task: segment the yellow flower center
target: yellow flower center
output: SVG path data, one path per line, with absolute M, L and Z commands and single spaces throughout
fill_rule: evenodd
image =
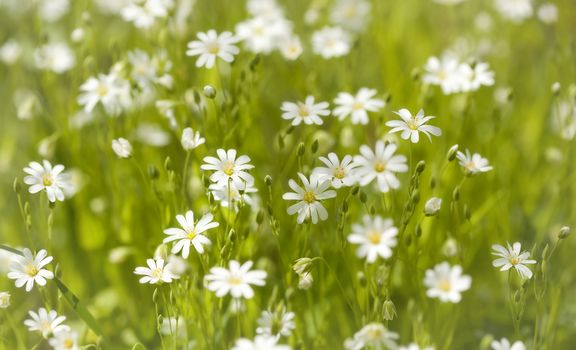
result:
M 364 108 L 364 104 L 360 102 L 356 102 L 352 105 L 352 109 L 355 111 L 358 111 L 363 109 Z
M 235 286 L 241 285 L 242 283 L 242 279 L 236 276 L 231 276 L 228 281 L 229 284 Z
M 234 162 L 230 161 L 225 161 L 222 167 L 223 169 L 223 171 L 226 175 L 231 176 L 234 172 Z
M 307 203 L 312 203 L 316 201 L 315 193 L 311 191 L 307 191 L 309 192 L 305 192 L 303 196 L 303 201 Z
M 509 260 L 510 264 L 515 265 L 516 265 L 520 262 L 518 257 L 510 257 Z
M 381 161 L 377 161 L 374 165 L 374 170 L 377 172 L 383 172 L 386 168 L 386 163 Z
M 161 278 L 163 273 L 163 269 L 161 268 L 157 268 L 151 271 L 153 272 L 151 273 L 152 277 L 159 279 Z
M 47 173 L 44 173 L 42 176 L 42 182 L 43 186 L 48 187 L 54 184 L 54 180 L 51 174 Z
M 206 47 L 209 53 L 214 55 L 218 54 L 220 50 L 220 46 L 218 42 L 216 41 L 205 44 L 207 45 L 206 46 Z
M 192 240 L 197 236 L 197 234 L 196 229 L 194 229 L 190 231 L 187 231 L 187 239 Z
M 344 169 L 341 167 L 339 166 L 335 169 L 334 170 L 333 175 L 335 178 L 342 179 L 346 176 Z
M 376 327 L 372 327 L 368 330 L 367 334 L 367 338 L 371 339 L 372 340 L 379 340 L 382 336 L 383 333 L 381 328 Z
M 445 279 L 441 281 L 440 281 L 438 285 L 438 289 L 439 289 L 444 292 L 449 292 L 452 288 L 451 283 L 449 280 Z
M 25 269 L 26 273 L 31 277 L 33 277 L 37 275 L 39 271 L 38 270 L 35 265 L 27 265 Z
M 411 119 L 407 122 L 407 126 L 412 130 L 417 130 L 419 126 L 415 119 Z
M 68 349 L 72 349 L 74 346 L 75 345 L 73 340 L 69 338 L 65 340 L 64 339 L 63 346 L 64 344 L 64 348 Z
M 381 241 L 381 233 L 377 231 L 370 231 L 367 236 L 369 241 L 373 244 L 376 245 L 380 243 Z
M 299 116 L 304 117 L 302 118 L 309 117 L 310 113 L 309 107 L 305 104 L 299 103 L 298 106 L 299 106 L 298 111 Z
M 97 93 L 100 97 L 103 97 L 107 95 L 108 93 L 108 89 L 106 85 L 101 84 L 101 85 L 98 86 Z

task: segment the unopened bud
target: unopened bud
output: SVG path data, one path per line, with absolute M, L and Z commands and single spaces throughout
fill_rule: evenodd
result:
M 204 96 L 210 99 L 214 99 L 216 95 L 216 91 L 214 87 L 210 85 L 205 85 L 203 89 L 203 92 Z
M 560 239 L 564 239 L 568 237 L 570 235 L 571 231 L 570 227 L 566 226 L 563 226 L 560 230 L 558 234 L 558 238 Z
M 424 210 L 424 214 L 427 216 L 434 216 L 438 214 L 441 208 L 442 200 L 441 198 L 436 197 L 432 197 L 425 203 Z
M 298 144 L 297 153 L 300 158 L 301 157 L 305 154 L 305 146 L 303 142 L 302 142 Z
M 459 187 L 456 187 L 453 192 L 453 195 L 452 196 L 454 201 L 458 201 L 460 198 L 460 191 Z
M 264 180 L 267 186 L 271 186 L 272 184 L 272 177 L 270 175 L 266 175 Z
M 448 151 L 447 154 L 447 159 L 449 162 L 453 161 L 456 157 L 459 148 L 458 144 L 454 144 Z
M 383 318 L 386 320 L 390 321 L 394 319 L 397 315 L 396 310 L 394 303 L 390 300 L 386 300 L 383 305 Z
M 425 162 L 426 161 L 422 160 L 418 162 L 416 166 L 416 173 L 420 174 L 424 171 L 425 167 Z
M 314 154 L 318 151 L 319 145 L 318 139 L 316 139 L 312 144 L 311 149 L 311 153 Z
M 360 191 L 359 194 L 359 198 L 361 203 L 365 204 L 367 201 L 367 196 L 365 192 L 364 191 Z

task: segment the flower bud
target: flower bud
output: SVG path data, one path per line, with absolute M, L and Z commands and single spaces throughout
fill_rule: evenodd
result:
M 302 142 L 300 143 L 299 144 L 297 150 L 298 157 L 302 157 L 304 155 L 305 151 L 305 146 L 303 142 Z
M 309 273 L 310 270 L 312 266 L 313 260 L 307 257 L 302 257 L 304 258 L 300 258 L 295 261 L 292 267 L 296 274 L 300 275 L 302 278 L 302 275 Z
M 272 184 L 272 177 L 270 175 L 266 175 L 264 179 L 265 182 L 267 186 L 271 186 Z
M 203 89 L 203 92 L 204 96 L 210 99 L 214 99 L 216 95 L 216 91 L 214 87 L 210 85 L 205 85 Z
M 441 198 L 436 197 L 432 197 L 425 203 L 424 210 L 424 214 L 427 216 L 434 216 L 438 214 L 441 208 L 442 200 Z
M 426 161 L 422 160 L 418 162 L 416 166 L 416 173 L 421 174 L 425 169 L 425 162 Z
M 447 154 L 447 159 L 449 162 L 453 161 L 456 157 L 458 150 L 459 147 L 458 144 L 454 144 L 448 151 Z
M 394 303 L 390 300 L 386 300 L 383 305 L 383 318 L 386 320 L 390 321 L 394 319 L 397 315 L 396 309 Z
M 112 142 L 112 148 L 115 154 L 120 158 L 126 159 L 131 157 L 132 155 L 133 150 L 132 146 L 129 141 L 123 138 L 117 138 L 119 139 L 114 139 Z
M 564 239 L 568 237 L 570 235 L 571 231 L 570 227 L 566 226 L 563 226 L 560 230 L 558 234 L 558 238 L 560 239 Z
M 8 292 L 0 292 L 0 309 L 5 309 L 9 307 L 10 305 L 10 293 Z

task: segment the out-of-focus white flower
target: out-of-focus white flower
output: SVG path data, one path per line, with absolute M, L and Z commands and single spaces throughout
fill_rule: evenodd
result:
M 533 15 L 533 9 L 532 0 L 494 0 L 494 4 L 497 11 L 505 18 L 510 20 L 514 22 L 521 22 L 526 19 Z
M 147 267 L 138 267 L 133 271 L 137 275 L 144 275 L 140 278 L 139 282 L 143 284 L 147 283 L 152 284 L 167 283 L 171 283 L 174 279 L 178 279 L 180 276 L 175 275 L 170 268 L 169 263 L 165 265 L 164 259 L 160 258 L 156 259 L 147 259 Z
M 85 37 L 85 32 L 83 28 L 76 28 L 71 32 L 70 36 L 71 40 L 75 43 L 79 43 L 83 41 Z
M 284 306 L 282 308 L 274 312 L 266 310 L 262 312 L 260 317 L 257 322 L 259 326 L 256 330 L 257 334 L 275 338 L 278 339 L 282 336 L 289 337 L 296 326 L 294 321 L 295 315 L 293 312 L 287 312 Z
M 23 169 L 28 175 L 24 177 L 24 183 L 30 185 L 29 190 L 30 193 L 37 193 L 44 190 L 50 202 L 63 201 L 65 198 L 65 192 L 70 186 L 70 178 L 68 174 L 63 172 L 65 168 L 63 165 L 58 164 L 53 167 L 49 161 L 44 160 L 42 164 L 35 162 L 30 162 L 28 166 Z
M 552 108 L 551 115 L 551 120 L 552 126 L 557 133 L 565 140 L 572 140 L 576 135 L 576 106 L 570 101 L 559 101 L 556 106 Z
M 465 153 L 458 151 L 457 156 L 459 163 L 464 169 L 467 175 L 474 175 L 478 173 L 486 172 L 490 171 L 494 168 L 489 165 L 488 160 L 477 153 L 471 154 L 468 148 Z
M 477 30 L 486 32 L 493 28 L 493 20 L 491 16 L 491 15 L 486 12 L 481 12 L 476 15 L 476 16 L 474 20 L 474 24 Z
M 73 51 L 64 43 L 49 43 L 40 47 L 35 50 L 34 57 L 37 68 L 44 70 L 50 70 L 56 73 L 63 73 L 73 68 L 75 65 L 76 60 Z
M 56 332 L 53 337 L 49 340 L 49 344 L 52 346 L 53 350 L 80 350 L 80 347 L 78 343 L 78 334 L 75 332 L 67 330 L 61 330 Z
M 318 167 L 313 170 L 313 173 L 317 174 L 321 182 L 322 180 L 330 180 L 333 187 L 337 189 L 343 186 L 351 186 L 356 182 L 356 178 L 353 173 L 357 166 L 353 161 L 352 155 L 345 155 L 341 162 L 335 153 L 331 152 L 327 157 L 319 157 L 320 161 L 326 165 L 325 167 Z
M 468 0 L 434 0 L 432 1 L 439 4 L 448 5 L 453 5 L 461 3 L 466 1 Z
M 303 221 L 310 217 L 313 224 L 318 224 L 318 219 L 325 220 L 328 218 L 328 213 L 322 204 L 323 200 L 336 197 L 336 192 L 328 189 L 332 183 L 328 180 L 320 180 L 318 175 L 313 173 L 308 180 L 302 173 L 297 173 L 304 187 L 299 186 L 294 180 L 290 179 L 288 183 L 290 187 L 294 192 L 287 192 L 281 197 L 285 200 L 294 200 L 299 202 L 288 207 L 287 212 L 290 215 L 298 214 L 297 221 L 300 225 Z
M 292 120 L 292 125 L 296 126 L 302 123 L 309 125 L 315 124 L 319 126 L 323 124 L 322 116 L 326 116 L 330 114 L 330 111 L 328 110 L 329 104 L 328 102 L 321 102 L 315 103 L 315 99 L 314 96 L 307 96 L 305 102 L 299 102 L 295 103 L 291 102 L 283 102 L 281 109 L 283 111 L 282 118 L 286 120 Z
M 455 239 L 450 237 L 444 243 L 442 247 L 442 253 L 447 257 L 453 257 L 457 255 L 459 251 L 459 248 L 458 243 Z
M 162 241 L 166 243 L 177 241 L 172 248 L 172 254 L 178 254 L 181 250 L 183 258 L 188 258 L 191 244 L 199 254 L 204 254 L 204 245 L 211 245 L 212 243 L 210 239 L 203 234 L 205 231 L 219 226 L 219 223 L 213 221 L 213 215 L 209 213 L 204 215 L 198 222 L 195 222 L 193 212 L 189 210 L 185 215 L 177 215 L 176 218 L 182 228 L 169 228 L 164 230 L 164 233 L 169 236 Z
M 187 46 L 189 48 L 186 52 L 186 56 L 199 56 L 196 62 L 196 67 L 201 67 L 212 68 L 216 62 L 216 58 L 220 58 L 229 63 L 234 62 L 234 56 L 238 54 L 241 51 L 235 45 L 240 39 L 236 37 L 230 32 L 226 31 L 219 34 L 214 30 L 210 30 L 207 32 L 200 32 L 196 35 L 199 40 L 189 42 Z
M 13 259 L 19 255 L 17 255 L 11 252 L 1 249 L 0 250 L 0 273 L 2 274 L 6 273 L 10 270 L 10 266 Z
M 331 24 L 340 25 L 349 30 L 355 31 L 356 32 L 361 31 L 367 26 L 371 8 L 371 4 L 365 0 L 339 0 L 335 2 L 330 15 Z
M 458 303 L 461 299 L 461 292 L 468 290 L 470 288 L 472 280 L 470 276 L 462 275 L 462 267 L 458 265 L 452 266 L 447 262 L 444 262 L 437 265 L 432 269 L 428 269 L 425 274 L 424 285 L 428 288 L 427 292 L 427 296 L 431 298 L 437 298 L 444 302 Z
M 385 219 L 380 216 L 371 217 L 370 215 L 364 215 L 362 224 L 352 224 L 352 233 L 348 237 L 348 242 L 359 245 L 356 255 L 360 258 L 366 258 L 367 263 L 374 263 L 379 256 L 385 259 L 392 257 L 392 248 L 397 245 L 398 228 L 394 227 L 392 219 Z
M 410 139 L 411 143 L 418 143 L 419 139 L 419 133 L 421 132 L 427 136 L 431 142 L 430 134 L 437 136 L 441 136 L 441 130 L 437 127 L 425 124 L 430 120 L 436 117 L 432 116 L 425 116 L 422 109 L 414 116 L 406 109 L 402 109 L 394 113 L 401 117 L 401 120 L 394 120 L 386 122 L 386 125 L 392 128 L 389 133 L 401 132 L 401 138 L 406 140 Z
M 115 154 L 120 158 L 130 158 L 132 155 L 133 150 L 132 146 L 128 140 L 124 138 L 117 138 L 119 139 L 114 139 L 112 142 L 112 148 Z
M 0 292 L 0 309 L 5 309 L 9 307 L 10 305 L 10 298 L 11 296 L 9 292 Z
M 351 46 L 351 41 L 350 34 L 348 33 L 340 27 L 325 27 L 322 29 L 317 31 L 312 34 L 312 43 L 314 52 L 326 59 L 343 56 L 349 53 Z
M 173 317 L 171 316 L 163 318 L 162 324 L 160 329 L 160 333 L 164 335 L 168 336 L 172 335 L 181 338 L 186 338 L 186 322 L 184 316 Z
M 212 267 L 209 274 L 204 277 L 207 282 L 207 288 L 215 293 L 217 297 L 222 297 L 229 294 L 236 299 L 243 298 L 250 299 L 255 295 L 251 285 L 264 286 L 267 273 L 261 270 L 250 270 L 253 265 L 253 261 L 248 261 L 241 265 L 237 260 L 230 260 L 228 269 L 221 267 Z
M 417 344 L 416 343 L 412 343 L 410 344 L 405 346 L 401 346 L 396 349 L 398 350 L 435 350 L 434 347 L 421 347 Z
M 248 50 L 257 53 L 269 53 L 276 48 L 283 39 L 291 35 L 292 30 L 290 22 L 283 19 L 267 20 L 262 17 L 256 17 L 240 23 L 236 26 L 236 34 L 245 44 Z
M 282 9 L 278 5 L 275 0 L 247 0 L 246 7 L 249 14 L 254 17 L 259 17 L 270 21 L 285 18 Z
M 3 44 L 0 48 L 0 61 L 7 65 L 12 65 L 16 63 L 20 58 L 22 53 L 22 49 L 20 44 L 16 40 L 10 39 Z
M 558 9 L 556 5 L 552 3 L 544 3 L 538 8 L 537 15 L 540 20 L 544 23 L 547 24 L 551 24 L 555 23 L 558 19 Z
M 295 60 L 299 58 L 303 51 L 302 43 L 299 37 L 295 35 L 290 36 L 283 39 L 279 42 L 279 49 L 283 57 L 288 60 Z
M 396 349 L 397 347 L 396 342 L 399 337 L 398 334 L 389 330 L 381 323 L 370 323 L 354 334 L 353 338 L 346 339 L 344 346 L 347 350 L 376 349 Z
M 154 57 L 141 50 L 137 49 L 132 51 L 128 52 L 128 61 L 131 67 L 130 74 L 131 78 L 137 83 L 142 90 L 153 89 L 154 84 L 161 85 L 169 89 L 172 88 L 173 83 L 173 79 L 170 73 L 172 67 L 172 63 L 168 58 L 166 51 L 159 51 Z
M 43 0 L 38 2 L 39 6 L 38 8 L 40 15 L 45 21 L 49 22 L 53 22 L 57 21 L 69 11 L 70 5 L 70 0 Z
M 491 343 L 492 350 L 526 350 L 526 347 L 523 342 L 519 341 L 517 341 L 512 344 L 510 342 L 507 338 L 503 338 L 499 341 L 495 340 Z
M 350 115 L 353 124 L 368 124 L 369 120 L 368 116 L 368 112 L 377 112 L 385 106 L 385 101 L 373 97 L 378 93 L 375 89 L 361 88 L 355 96 L 349 93 L 343 92 L 339 93 L 334 102 L 336 106 L 333 112 L 334 116 L 338 116 L 339 120 L 343 120 Z
M 99 102 L 107 113 L 112 116 L 117 116 L 129 108 L 132 104 L 130 84 L 127 80 L 121 77 L 117 72 L 113 70 L 108 74 L 101 74 L 97 77 L 91 77 L 83 84 L 79 87 L 81 92 L 77 100 L 80 105 L 83 106 L 85 112 L 91 113 Z
M 54 310 L 47 311 L 45 308 L 40 308 L 37 313 L 33 311 L 28 311 L 31 318 L 24 321 L 24 324 L 28 327 L 29 331 L 39 331 L 46 340 L 50 335 L 55 334 L 62 331 L 68 331 L 71 329 L 66 325 L 61 324 L 66 320 L 66 316 L 58 316 L 57 312 Z
M 442 199 L 437 197 L 431 197 L 425 204 L 424 208 L 424 212 L 426 216 L 434 216 L 438 214 L 441 208 L 442 203 Z
M 144 29 L 152 27 L 156 22 L 157 19 L 168 17 L 169 11 L 174 7 L 174 0 L 132 0 L 126 5 L 122 9 L 121 13 L 124 20 L 129 22 L 133 22 L 136 27 Z
M 278 340 L 276 337 L 272 337 L 260 335 L 257 335 L 253 340 L 242 338 L 238 339 L 235 344 L 232 350 L 291 350 L 291 346 L 277 344 Z
M 223 149 L 217 149 L 218 158 L 212 157 L 205 157 L 204 160 L 205 164 L 201 165 L 201 170 L 211 170 L 215 172 L 210 177 L 211 182 L 228 185 L 228 181 L 232 181 L 237 189 L 244 189 L 246 185 L 254 183 L 254 178 L 247 171 L 253 168 L 253 165 L 249 164 L 250 158 L 244 154 L 236 159 L 237 151 L 234 149 L 225 150 Z
M 376 143 L 375 152 L 366 145 L 360 146 L 360 155 L 355 156 L 354 160 L 358 165 L 355 171 L 355 175 L 358 179 L 360 186 L 366 186 L 374 180 L 377 180 L 378 187 L 381 192 L 387 192 L 391 189 L 396 189 L 400 187 L 400 183 L 394 174 L 397 172 L 407 172 L 408 168 L 406 161 L 406 157 L 402 155 L 395 155 L 397 148 L 396 144 L 386 144 L 381 140 Z
M 220 202 L 221 206 L 227 208 L 232 202 L 233 208 L 237 211 L 239 203 L 244 203 L 252 206 L 256 204 L 255 200 L 249 195 L 252 193 L 256 193 L 257 189 L 252 184 L 248 184 L 242 189 L 238 189 L 234 183 L 235 182 L 231 182 L 230 185 L 221 183 L 215 183 L 210 185 L 209 188 L 215 200 Z
M 193 128 L 188 127 L 183 130 L 181 138 L 181 143 L 184 150 L 188 151 L 192 150 L 205 143 L 205 138 L 201 137 L 200 133 L 198 131 L 194 132 Z
M 515 242 L 511 247 L 509 243 L 507 243 L 507 248 L 497 244 L 492 246 L 493 254 L 500 258 L 498 258 L 493 261 L 493 267 L 500 267 L 500 271 L 507 271 L 513 267 L 523 279 L 530 279 L 534 273 L 525 265 L 528 264 L 536 264 L 536 261 L 529 259 L 530 253 L 527 251 L 521 252 L 521 242 Z
M 474 91 L 478 90 L 482 86 L 494 86 L 494 72 L 490 70 L 489 65 L 483 62 L 477 62 L 472 66 L 465 64 L 462 65 L 462 68 L 464 77 L 462 89 L 463 92 L 470 91 Z

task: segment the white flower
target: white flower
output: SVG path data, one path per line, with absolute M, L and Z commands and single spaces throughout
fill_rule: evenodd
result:
M 291 102 L 284 102 L 281 107 L 282 112 L 283 110 L 282 118 L 288 120 L 292 120 L 292 125 L 297 126 L 303 122 L 308 125 L 315 124 L 320 125 L 324 124 L 321 116 L 326 116 L 330 114 L 330 111 L 328 110 L 329 104 L 328 102 L 323 102 L 315 103 L 315 98 L 308 95 L 304 103 L 300 102 L 295 103 Z
M 442 199 L 437 197 L 432 197 L 425 203 L 424 212 L 426 216 L 433 216 L 437 215 L 441 208 L 442 203 Z
M 256 193 L 257 189 L 251 184 L 247 184 L 244 189 L 239 190 L 232 181 L 229 186 L 226 184 L 217 183 L 209 185 L 209 190 L 211 191 L 212 195 L 216 201 L 219 201 L 222 206 L 226 208 L 232 203 L 233 207 L 237 212 L 239 203 L 244 203 L 252 206 L 256 204 L 255 200 L 249 195 L 252 193 Z
M 410 344 L 405 346 L 401 346 L 396 349 L 398 350 L 434 350 L 434 347 L 421 347 L 417 344 L 416 343 L 412 343 Z
M 18 255 L 8 251 L 1 249 L 0 250 L 0 273 L 2 274 L 7 273 L 10 269 L 11 262 L 12 262 L 14 258 L 18 256 Z
M 207 33 L 199 32 L 197 36 L 199 40 L 189 42 L 187 46 L 189 48 L 186 52 L 186 56 L 199 56 L 196 62 L 196 67 L 201 67 L 212 68 L 214 65 L 217 57 L 229 63 L 234 60 L 234 55 L 237 55 L 241 51 L 234 44 L 238 42 L 239 38 L 235 37 L 231 32 L 226 31 L 218 35 L 215 30 L 209 30 Z
M 281 345 L 277 344 L 278 340 L 274 337 L 272 337 L 257 335 L 253 341 L 245 338 L 241 338 L 237 340 L 232 350 L 291 350 L 291 347 L 287 345 Z
M 542 22 L 546 24 L 550 24 L 555 23 L 558 19 L 558 9 L 556 5 L 552 3 L 543 3 L 538 9 L 537 13 L 538 17 Z
M 373 218 L 369 215 L 363 216 L 363 224 L 352 224 L 352 233 L 348 237 L 348 241 L 354 244 L 358 244 L 357 255 L 360 258 L 366 258 L 368 263 L 374 263 L 379 256 L 385 259 L 392 257 L 392 248 L 397 245 L 398 228 L 394 227 L 392 219 L 384 219 L 378 215 Z
M 441 87 L 444 94 L 448 95 L 449 94 L 461 92 L 466 76 L 466 72 L 464 71 L 464 67 L 454 56 L 446 55 L 440 59 L 436 57 L 429 58 L 425 66 L 425 73 L 422 78 L 423 82 L 428 84 L 437 85 Z
M 360 31 L 365 28 L 368 22 L 368 18 L 371 8 L 371 4 L 365 0 L 337 0 L 333 7 L 330 16 L 330 22 L 336 25 L 341 25 L 346 28 L 353 31 Z
M 69 11 L 70 5 L 70 0 L 45 0 L 38 3 L 39 7 L 39 14 L 45 21 L 50 22 L 54 22 L 58 20 Z
M 161 51 L 152 57 L 147 53 L 141 50 L 137 49 L 136 50 L 128 52 L 128 60 L 131 66 L 130 75 L 132 79 L 136 82 L 141 89 L 145 90 L 153 88 L 153 84 L 157 83 L 167 88 L 171 88 L 173 84 L 173 78 L 169 75 L 172 65 L 172 61 L 168 60 L 166 51 Z
M 532 0 L 494 0 L 494 4 L 496 8 L 500 13 L 504 17 L 514 22 L 520 22 L 532 16 L 533 14 Z
M 64 166 L 59 164 L 53 167 L 49 161 L 44 160 L 42 165 L 37 162 L 30 162 L 28 166 L 23 169 L 28 175 L 24 177 L 24 183 L 30 185 L 29 190 L 30 193 L 37 193 L 45 189 L 48 198 L 50 202 L 63 201 L 65 198 L 65 191 L 71 186 L 68 174 L 64 173 L 63 174 Z
M 213 222 L 213 215 L 209 213 L 205 214 L 198 222 L 194 222 L 194 213 L 191 211 L 187 211 L 185 215 L 177 215 L 176 218 L 182 228 L 169 228 L 164 230 L 164 233 L 169 236 L 162 241 L 166 243 L 177 241 L 172 248 L 172 253 L 176 254 L 182 251 L 182 258 L 188 258 L 190 249 L 190 245 L 193 245 L 196 251 L 200 254 L 204 254 L 204 245 L 211 245 L 211 240 L 203 234 L 208 230 L 219 226 L 219 222 Z
M 340 27 L 324 27 L 323 29 L 316 31 L 312 34 L 312 39 L 313 49 L 315 53 L 320 55 L 326 59 L 343 56 L 349 53 L 350 47 L 350 35 Z
M 457 156 L 460 165 L 464 168 L 465 172 L 469 175 L 473 175 L 478 173 L 491 171 L 494 167 L 490 166 L 488 160 L 484 158 L 479 154 L 475 152 L 472 156 L 470 152 L 467 148 L 466 153 L 458 151 Z
M 360 155 L 355 156 L 354 161 L 360 166 L 354 171 L 357 177 L 361 186 L 366 186 L 376 178 L 380 192 L 387 192 L 391 189 L 399 189 L 400 183 L 394 174 L 396 172 L 407 172 L 408 168 L 406 161 L 406 157 L 402 155 L 394 155 L 397 149 L 397 145 L 393 144 L 386 144 L 381 140 L 376 143 L 375 152 L 366 145 L 360 146 Z
M 253 168 L 253 165 L 249 164 L 250 158 L 245 155 L 236 158 L 237 153 L 235 149 L 223 150 L 225 149 L 218 149 L 217 154 L 219 158 L 211 157 L 206 157 L 202 160 L 206 163 L 200 166 L 202 170 L 211 170 L 215 171 L 210 177 L 211 182 L 227 185 L 231 180 L 238 189 L 244 189 L 246 186 L 254 183 L 254 178 L 246 171 Z
M 41 250 L 34 256 L 29 249 L 26 248 L 22 250 L 23 256 L 15 256 L 11 262 L 10 271 L 7 276 L 11 279 L 15 279 L 15 285 L 19 288 L 26 285 L 26 291 L 29 292 L 33 287 L 35 282 L 36 283 L 41 286 L 46 285 L 46 280 L 54 278 L 54 274 L 50 271 L 42 268 L 50 263 L 54 259 L 50 256 L 47 256 L 47 251 L 43 249 Z
M 140 142 L 152 146 L 157 147 L 161 147 L 165 146 L 169 144 L 171 140 L 171 134 L 167 133 L 160 125 L 152 123 L 141 122 L 136 129 L 136 136 Z
M 62 330 L 55 333 L 54 337 L 49 340 L 49 344 L 52 346 L 53 350 L 80 350 L 80 346 L 78 344 L 78 334 L 75 332 L 64 330 Z
M 184 150 L 188 151 L 192 150 L 205 143 L 205 138 L 201 137 L 200 133 L 198 131 L 194 132 L 193 128 L 188 127 L 183 130 L 181 139 L 181 143 Z
M 5 309 L 9 307 L 10 305 L 10 298 L 11 296 L 9 292 L 0 292 L 0 309 Z
M 325 221 L 328 217 L 328 213 L 320 201 L 335 197 L 337 193 L 333 190 L 328 190 L 331 184 L 328 180 L 321 181 L 317 174 L 311 174 L 309 181 L 302 173 L 297 173 L 304 187 L 299 186 L 294 180 L 290 179 L 288 183 L 290 187 L 294 192 L 288 192 L 283 195 L 283 200 L 295 200 L 299 202 L 287 208 L 287 214 L 292 215 L 298 213 L 297 221 L 300 225 L 306 219 L 310 217 L 314 224 L 318 223 L 318 218 Z
M 338 120 L 343 120 L 350 115 L 353 124 L 361 124 L 365 125 L 369 123 L 368 112 L 377 112 L 385 106 L 385 102 L 380 99 L 373 98 L 377 93 L 375 89 L 361 88 L 355 96 L 349 93 L 343 92 L 339 93 L 334 102 L 337 106 L 332 113 L 340 119 Z
M 452 5 L 461 3 L 467 0 L 432 0 L 436 3 L 446 5 Z
M 399 337 L 398 334 L 389 330 L 381 323 L 370 323 L 363 327 L 362 329 L 355 333 L 353 338 L 346 339 L 344 345 L 347 350 L 376 349 L 397 349 L 396 341 Z
M 37 313 L 30 311 L 29 312 L 31 319 L 24 320 L 24 324 L 29 328 L 29 331 L 37 331 L 41 332 L 43 337 L 47 339 L 50 335 L 55 334 L 61 331 L 68 331 L 71 329 L 67 326 L 62 324 L 66 318 L 65 316 L 58 316 L 57 312 L 53 310 L 48 311 L 44 308 L 40 308 Z
M 353 171 L 356 166 L 351 155 L 345 155 L 341 162 L 336 154 L 332 152 L 328 154 L 327 158 L 325 157 L 319 157 L 320 161 L 326 165 L 326 167 L 318 167 L 313 170 L 313 173 L 317 174 L 320 181 L 329 180 L 334 188 L 339 188 L 343 186 L 350 186 L 355 183 L 356 179 L 353 175 Z
M 299 37 L 294 35 L 285 38 L 279 42 L 279 49 L 283 57 L 288 60 L 295 60 L 300 57 L 303 51 L 302 43 Z
M 503 338 L 499 341 L 494 340 L 491 344 L 492 350 L 526 350 L 526 347 L 523 342 L 519 341 L 517 341 L 512 344 L 510 344 L 509 340 L 505 338 Z
M 492 254 L 500 257 L 496 259 L 492 263 L 494 267 L 500 267 L 500 271 L 506 271 L 513 267 L 523 279 L 530 279 L 534 273 L 525 265 L 528 264 L 536 264 L 536 261 L 529 259 L 530 255 L 528 251 L 521 252 L 521 243 L 515 242 L 511 247 L 509 243 L 507 243 L 507 248 L 497 244 L 492 246 Z
M 185 318 L 182 316 L 174 317 L 170 316 L 172 317 L 167 317 L 163 318 L 162 323 L 160 330 L 160 333 L 167 336 L 174 335 L 181 338 L 186 338 L 186 325 Z
M 254 17 L 260 17 L 269 20 L 282 19 L 284 15 L 281 7 L 279 7 L 275 0 L 247 0 L 246 6 L 248 13 Z
M 122 8 L 121 13 L 124 20 L 129 22 L 133 22 L 136 27 L 144 29 L 149 28 L 154 25 L 157 18 L 164 18 L 168 16 L 170 10 L 174 4 L 173 0 L 133 0 L 128 4 Z
M 494 71 L 489 70 L 489 66 L 487 63 L 479 62 L 472 67 L 466 64 L 463 64 L 462 67 L 463 74 L 465 78 L 462 89 L 464 91 L 473 91 L 477 90 L 482 86 L 490 86 L 494 85 Z
M 130 158 L 132 155 L 132 150 L 133 152 L 132 146 L 129 141 L 123 138 L 117 138 L 119 139 L 114 139 L 112 142 L 112 148 L 115 154 L 120 158 Z
M 295 315 L 293 312 L 287 312 L 283 306 L 281 309 L 275 312 L 267 311 L 263 311 L 257 322 L 259 326 L 256 330 L 257 334 L 275 338 L 278 339 L 282 336 L 289 337 L 296 326 L 294 321 Z
M 20 44 L 16 41 L 12 39 L 10 39 L 3 44 L 0 48 L 0 61 L 7 65 L 11 65 L 17 62 L 21 56 L 22 52 L 22 48 Z
M 91 113 L 99 102 L 102 105 L 107 114 L 115 117 L 131 106 L 132 102 L 130 91 L 130 85 L 128 81 L 119 76 L 117 72 L 111 72 L 109 75 L 101 74 L 97 77 L 91 77 L 83 84 L 79 87 L 81 92 L 77 100 L 80 105 L 83 106 L 85 112 Z
M 239 38 L 243 40 L 249 51 L 257 53 L 269 53 L 278 46 L 278 43 L 291 34 L 291 23 L 283 19 L 268 20 L 262 17 L 256 17 L 240 23 L 236 26 L 236 33 Z
M 134 270 L 134 274 L 145 276 L 140 278 L 139 282 L 143 284 L 148 283 L 152 284 L 167 283 L 171 283 L 174 279 L 178 279 L 180 276 L 175 275 L 170 268 L 170 264 L 169 263 L 165 265 L 165 261 L 161 257 L 156 259 L 147 259 L 147 263 L 148 267 L 138 267 Z
M 205 278 L 207 282 L 207 288 L 215 293 L 217 297 L 222 297 L 229 294 L 234 298 L 243 298 L 250 299 L 255 295 L 251 285 L 264 286 L 267 273 L 261 270 L 250 270 L 253 265 L 253 261 L 248 261 L 241 265 L 236 259 L 229 262 L 229 269 L 221 267 L 214 267 L 210 269 L 210 273 Z
M 313 280 L 313 275 L 309 272 L 299 275 L 299 277 L 298 288 L 301 289 L 305 290 L 310 288 L 312 286 L 314 279 Z
M 37 68 L 44 70 L 50 70 L 56 73 L 63 73 L 71 69 L 75 66 L 75 57 L 73 51 L 64 43 L 49 43 L 37 48 L 34 53 L 34 57 Z
M 418 143 L 419 139 L 419 132 L 423 133 L 431 140 L 430 134 L 437 136 L 441 136 L 441 130 L 437 127 L 425 124 L 435 117 L 431 116 L 425 116 L 422 109 L 414 116 L 406 109 L 400 109 L 399 111 L 394 113 L 401 117 L 401 120 L 393 120 L 386 122 L 386 125 L 392 128 L 389 133 L 401 132 L 401 138 L 406 140 L 410 139 L 411 143 Z
M 427 296 L 431 298 L 438 298 L 443 302 L 447 302 L 458 303 L 461 299 L 461 295 L 460 293 L 469 289 L 471 285 L 471 277 L 466 275 L 462 275 L 462 267 L 458 265 L 451 267 L 447 261 L 442 263 L 438 264 L 432 269 L 428 269 L 425 274 L 424 285 L 428 288 L 427 292 Z

